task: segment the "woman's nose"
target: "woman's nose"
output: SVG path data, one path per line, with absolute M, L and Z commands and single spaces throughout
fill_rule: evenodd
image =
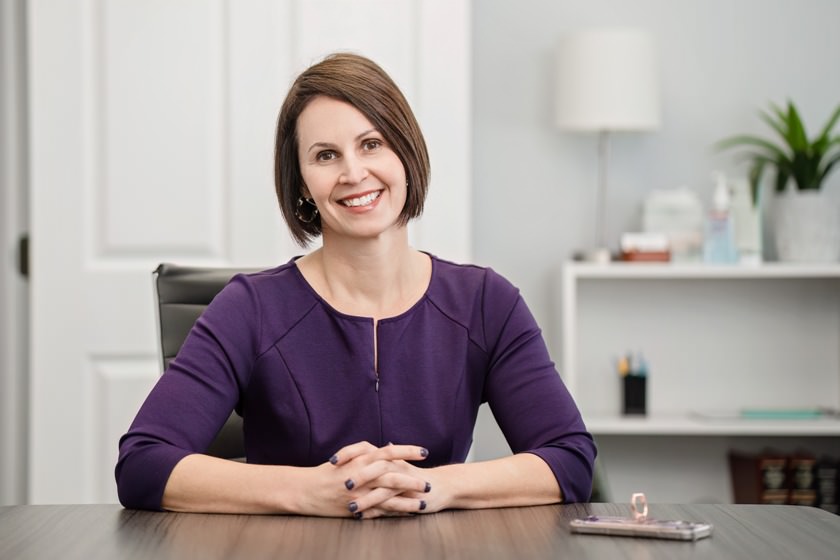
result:
M 356 155 L 349 155 L 344 158 L 343 165 L 339 179 L 339 183 L 355 184 L 360 182 L 366 178 L 368 174 L 368 170 L 362 161 Z

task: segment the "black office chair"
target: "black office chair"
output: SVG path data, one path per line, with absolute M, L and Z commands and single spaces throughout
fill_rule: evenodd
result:
M 595 462 L 593 476 L 593 487 L 589 502 L 612 502 L 612 497 L 609 488 L 603 457 L 598 457 Z
M 243 269 L 181 266 L 173 264 L 163 263 L 153 272 L 154 288 L 159 331 L 161 364 L 163 372 L 176 355 L 193 325 L 207 306 L 236 273 L 243 272 L 253 272 L 259 269 Z M 207 450 L 207 454 L 228 459 L 241 459 L 245 457 L 244 440 L 242 430 L 242 418 L 234 411 Z

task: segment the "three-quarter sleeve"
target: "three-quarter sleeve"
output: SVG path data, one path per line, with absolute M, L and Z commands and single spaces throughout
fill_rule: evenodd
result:
M 241 389 L 245 384 L 258 350 L 259 340 L 260 309 L 256 294 L 242 277 L 236 277 L 216 297 L 197 321 L 178 354 L 148 396 L 126 434 L 120 440 L 118 461 L 115 471 L 119 500 L 125 507 L 141 509 L 160 509 L 165 486 L 175 465 L 188 454 L 204 452 L 239 401 Z
M 489 371 L 485 382 L 484 397 L 514 453 L 528 452 L 539 456 L 548 464 L 557 480 L 565 502 L 588 501 L 590 497 L 596 448 L 571 395 L 563 383 L 550 357 L 540 330 L 534 318 L 517 289 L 496 273 L 488 269 L 485 279 L 482 305 L 485 341 L 489 355 Z

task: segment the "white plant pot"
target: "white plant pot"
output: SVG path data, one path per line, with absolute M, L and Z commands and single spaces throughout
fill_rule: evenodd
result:
M 836 199 L 819 191 L 799 191 L 789 190 L 775 198 L 774 233 L 777 253 L 779 260 L 789 262 L 815 262 L 824 263 L 840 261 L 840 207 Z

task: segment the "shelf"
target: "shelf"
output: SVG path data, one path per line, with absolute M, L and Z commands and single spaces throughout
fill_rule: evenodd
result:
M 565 267 L 566 273 L 578 278 L 606 279 L 731 279 L 792 278 L 796 279 L 815 278 L 840 278 L 840 264 L 811 264 L 781 263 L 773 262 L 753 266 L 739 265 L 710 265 L 699 263 L 611 263 L 607 264 L 587 263 L 567 263 Z
M 563 321 L 555 342 L 562 357 L 560 374 L 581 410 L 587 427 L 597 440 L 602 463 L 609 469 L 610 492 L 621 496 L 645 487 L 662 495 L 682 496 L 690 501 L 731 499 L 727 455 L 732 449 L 757 451 L 767 446 L 793 452 L 803 449 L 835 457 L 840 450 L 840 418 L 794 419 L 740 419 L 735 412 L 748 408 L 806 408 L 813 405 L 840 410 L 840 263 L 824 264 L 767 263 L 755 266 L 678 263 L 565 263 L 556 283 L 556 314 Z M 621 386 L 613 362 L 615 356 L 630 352 L 643 352 L 650 367 L 647 398 L 648 417 L 621 416 Z
M 712 265 L 681 263 L 566 263 L 560 296 L 562 373 L 564 381 L 583 409 L 604 410 L 604 403 L 620 403 L 618 387 L 610 377 L 609 361 L 615 354 L 631 349 L 643 352 L 654 367 L 656 387 L 649 388 L 649 410 L 690 410 L 713 403 L 723 408 L 735 408 L 753 403 L 752 392 L 758 387 L 765 393 L 760 400 L 781 405 L 787 402 L 816 402 L 840 409 L 840 392 L 837 344 L 840 322 L 837 312 L 840 301 L 840 264 L 810 264 L 768 263 L 756 266 Z M 792 372 L 809 372 L 806 385 L 798 382 Z
M 585 420 L 588 430 L 595 435 L 618 435 L 703 436 L 840 436 L 840 420 L 833 418 L 826 418 L 814 420 L 745 420 L 733 419 L 729 420 L 709 419 L 693 416 L 675 415 L 656 415 L 644 417 L 628 417 L 616 415 L 585 415 Z

